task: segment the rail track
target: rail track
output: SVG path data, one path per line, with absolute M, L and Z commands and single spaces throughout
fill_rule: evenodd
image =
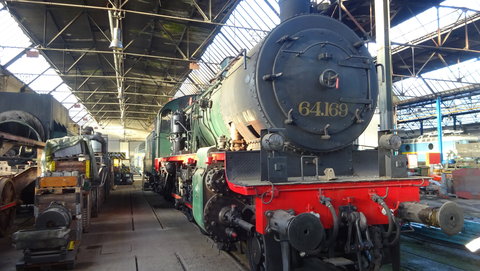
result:
M 227 252 L 219 249 L 219 254 L 220 254 L 231 260 L 233 265 L 240 271 L 246 271 L 250 270 L 249 268 L 247 259 L 245 255 L 245 248 L 241 247 L 235 251 Z M 142 191 L 144 199 L 152 210 L 154 216 L 158 224 L 161 229 L 165 229 L 168 227 L 166 221 L 162 221 L 162 216 L 158 211 L 158 203 L 153 203 L 151 199 L 152 195 L 148 195 L 149 192 Z M 182 257 L 179 253 L 175 253 L 175 257 L 176 257 L 181 269 L 185 271 L 190 270 Z M 213 240 L 206 236 L 204 237 L 212 248 L 216 245 Z M 162 202 L 162 204 L 171 204 L 166 202 Z M 185 223 L 187 223 L 187 218 L 185 218 Z M 173 204 L 171 207 L 173 210 Z M 200 228 L 197 227 L 200 232 Z M 153 195 L 157 196 L 156 194 Z
M 436 270 L 469 270 L 476 271 L 480 265 L 480 255 L 471 253 L 460 246 L 432 239 L 417 236 L 411 234 L 401 237 L 401 270 L 405 271 Z M 250 270 L 246 253 L 246 249 L 244 244 L 240 244 L 235 251 L 228 252 L 219 250 L 219 253 L 231 259 L 232 262 L 236 269 L 244 271 Z M 152 197 L 156 197 L 156 194 L 149 195 L 149 192 L 143 192 L 144 197 L 151 209 L 161 229 L 168 228 L 166 221 L 162 221 L 162 214 L 157 204 L 152 202 Z M 337 269 L 330 266 L 325 266 L 324 262 L 314 259 L 305 260 L 305 267 L 296 269 L 296 271 L 319 270 L 345 270 L 343 269 Z M 186 264 L 179 260 L 183 270 L 190 270 Z M 214 241 L 208 237 L 205 238 L 213 248 L 215 245 Z M 386 265 L 381 268 L 382 271 L 391 270 L 391 265 Z M 187 217 L 184 222 L 187 223 Z
M 433 271 L 434 270 L 468 270 L 477 271 L 480 265 L 480 255 L 472 253 L 462 246 L 455 244 L 415 235 L 416 234 L 409 234 L 401 237 L 401 260 L 402 270 L 414 271 L 419 270 Z

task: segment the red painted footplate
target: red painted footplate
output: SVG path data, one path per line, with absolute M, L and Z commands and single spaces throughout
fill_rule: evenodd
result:
M 351 204 L 366 216 L 368 225 L 388 224 L 388 216 L 382 212 L 382 207 L 371 199 L 374 194 L 383 197 L 389 208 L 396 212 L 400 202 L 420 201 L 420 188 L 429 185 L 428 178 L 403 178 L 399 179 L 377 178 L 364 178 L 340 177 L 336 180 L 312 182 L 292 182 L 276 184 L 267 182 L 263 185 L 253 185 L 233 183 L 225 176 L 228 185 L 231 191 L 242 195 L 254 197 L 256 218 L 256 231 L 264 235 L 268 223 L 266 215 L 267 211 L 280 209 L 287 210 L 294 210 L 296 214 L 307 212 L 313 212 L 319 215 L 324 228 L 331 228 L 333 224 L 332 216 L 328 208 L 320 202 L 322 198 L 329 198 L 338 215 L 339 207 Z M 225 161 L 225 157 L 218 152 L 211 156 L 214 161 Z
M 366 216 L 368 225 L 383 224 L 388 224 L 388 217 L 382 213 L 382 208 L 371 199 L 372 195 L 376 194 L 382 197 L 385 197 L 384 201 L 392 210 L 396 211 L 401 202 L 420 201 L 420 187 L 428 185 L 428 180 L 421 179 L 377 180 L 343 182 L 340 180 L 334 181 L 304 184 L 299 183 L 285 184 L 277 184 L 251 187 L 247 186 L 241 186 L 228 182 L 230 190 L 243 195 L 250 195 L 255 197 L 256 221 L 256 228 L 258 232 L 263 234 L 267 226 L 267 220 L 265 213 L 270 210 L 276 210 L 280 209 L 289 210 L 293 209 L 296 214 L 307 212 L 313 212 L 319 214 L 321 222 L 325 228 L 331 228 L 333 223 L 332 217 L 327 207 L 321 203 L 322 197 L 329 198 L 338 213 L 339 206 L 346 206 L 350 204 L 356 207 L 358 211 L 363 213 Z
M 374 194 L 383 197 L 389 208 L 396 212 L 400 203 L 405 202 L 418 202 L 420 198 L 420 188 L 429 185 L 429 178 L 401 178 L 397 179 L 377 178 L 365 178 L 339 177 L 335 180 L 312 182 L 298 182 L 276 183 L 265 182 L 265 185 L 257 183 L 253 185 L 233 183 L 225 176 L 229 189 L 234 192 L 246 196 L 250 196 L 254 198 L 256 218 L 256 231 L 264 235 L 268 222 L 265 213 L 271 210 L 294 210 L 296 214 L 311 212 L 318 214 L 322 223 L 325 228 L 331 228 L 333 224 L 332 216 L 328 208 L 320 202 L 323 197 L 329 198 L 337 213 L 341 206 L 353 205 L 366 216 L 368 225 L 388 224 L 388 216 L 382 212 L 382 207 L 371 199 Z M 197 162 L 194 154 L 157 159 L 155 164 L 158 169 L 160 162 L 176 161 L 189 164 Z M 207 164 L 225 162 L 225 152 L 210 153 Z

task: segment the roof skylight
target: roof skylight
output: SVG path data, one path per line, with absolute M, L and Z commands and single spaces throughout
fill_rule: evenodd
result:
M 7 65 L 6 69 L 13 74 L 37 93 L 44 94 L 50 93 L 53 97 L 64 105 L 69 111 L 70 116 L 72 120 L 82 126 L 87 124 L 97 126 L 95 119 L 90 114 L 88 111 L 73 94 L 71 90 L 66 84 L 62 84 L 63 80 L 41 53 L 36 57 L 28 57 L 27 54 L 23 54 L 24 49 L 19 48 L 34 46 L 30 39 L 10 14 L 4 7 L 2 3 L 0 3 L 0 38 L 0 65 Z M 79 105 L 73 107 L 74 103 Z M 13 58 L 17 58 L 12 62 Z M 44 74 L 41 76 L 37 75 Z

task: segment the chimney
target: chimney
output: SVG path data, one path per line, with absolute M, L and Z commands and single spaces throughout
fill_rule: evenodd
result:
M 282 22 L 288 19 L 301 14 L 308 14 L 310 13 L 310 9 L 311 1 L 309 0 L 279 0 L 280 13 L 280 17 L 281 21 Z

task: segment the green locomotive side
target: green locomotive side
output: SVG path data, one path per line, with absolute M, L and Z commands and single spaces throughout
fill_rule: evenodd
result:
M 205 174 L 207 173 L 208 167 L 206 163 L 208 155 L 208 153 L 215 149 L 212 147 L 206 147 L 204 148 L 200 148 L 197 152 L 197 168 L 192 178 L 193 194 L 193 200 L 192 204 L 193 210 L 193 215 L 194 219 L 198 226 L 205 230 L 204 215 L 204 208 L 206 201 L 204 178 Z
M 173 151 L 171 139 L 171 122 L 172 114 L 178 111 L 184 112 L 188 115 L 189 121 L 188 129 L 193 128 L 188 131 L 189 136 L 185 147 L 191 152 L 196 152 L 197 156 L 197 168 L 192 177 L 193 196 L 192 197 L 193 217 L 196 223 L 205 231 L 204 218 L 204 206 L 206 202 L 204 176 L 207 171 L 206 161 L 209 152 L 216 150 L 217 142 L 219 137 L 224 136 L 228 140 L 229 130 L 222 118 L 221 114 L 212 114 L 212 112 L 220 112 L 221 100 L 220 92 L 216 91 L 217 87 L 214 86 L 198 96 L 188 96 L 179 98 L 171 101 L 164 106 L 157 116 L 157 123 L 156 127 L 157 133 L 157 157 L 167 157 L 175 154 Z M 212 101 L 202 107 L 200 102 Z
M 202 93 L 200 97 L 196 100 L 197 105 L 192 106 L 190 109 L 192 131 L 191 144 L 191 150 L 195 151 L 203 147 L 217 146 L 217 143 L 220 137 L 225 136 L 226 140 L 229 140 L 229 128 L 225 122 L 221 113 L 222 97 L 222 92 L 218 90 L 220 89 L 218 83 Z
M 171 149 L 172 145 L 169 139 L 170 133 L 171 131 L 170 126 L 171 117 L 172 113 L 178 110 L 184 110 L 190 103 L 194 101 L 195 95 L 190 95 L 188 96 L 184 96 L 170 101 L 161 109 L 157 115 L 155 128 L 156 138 L 155 143 L 156 141 L 156 157 L 163 157 L 170 156 L 172 152 Z

